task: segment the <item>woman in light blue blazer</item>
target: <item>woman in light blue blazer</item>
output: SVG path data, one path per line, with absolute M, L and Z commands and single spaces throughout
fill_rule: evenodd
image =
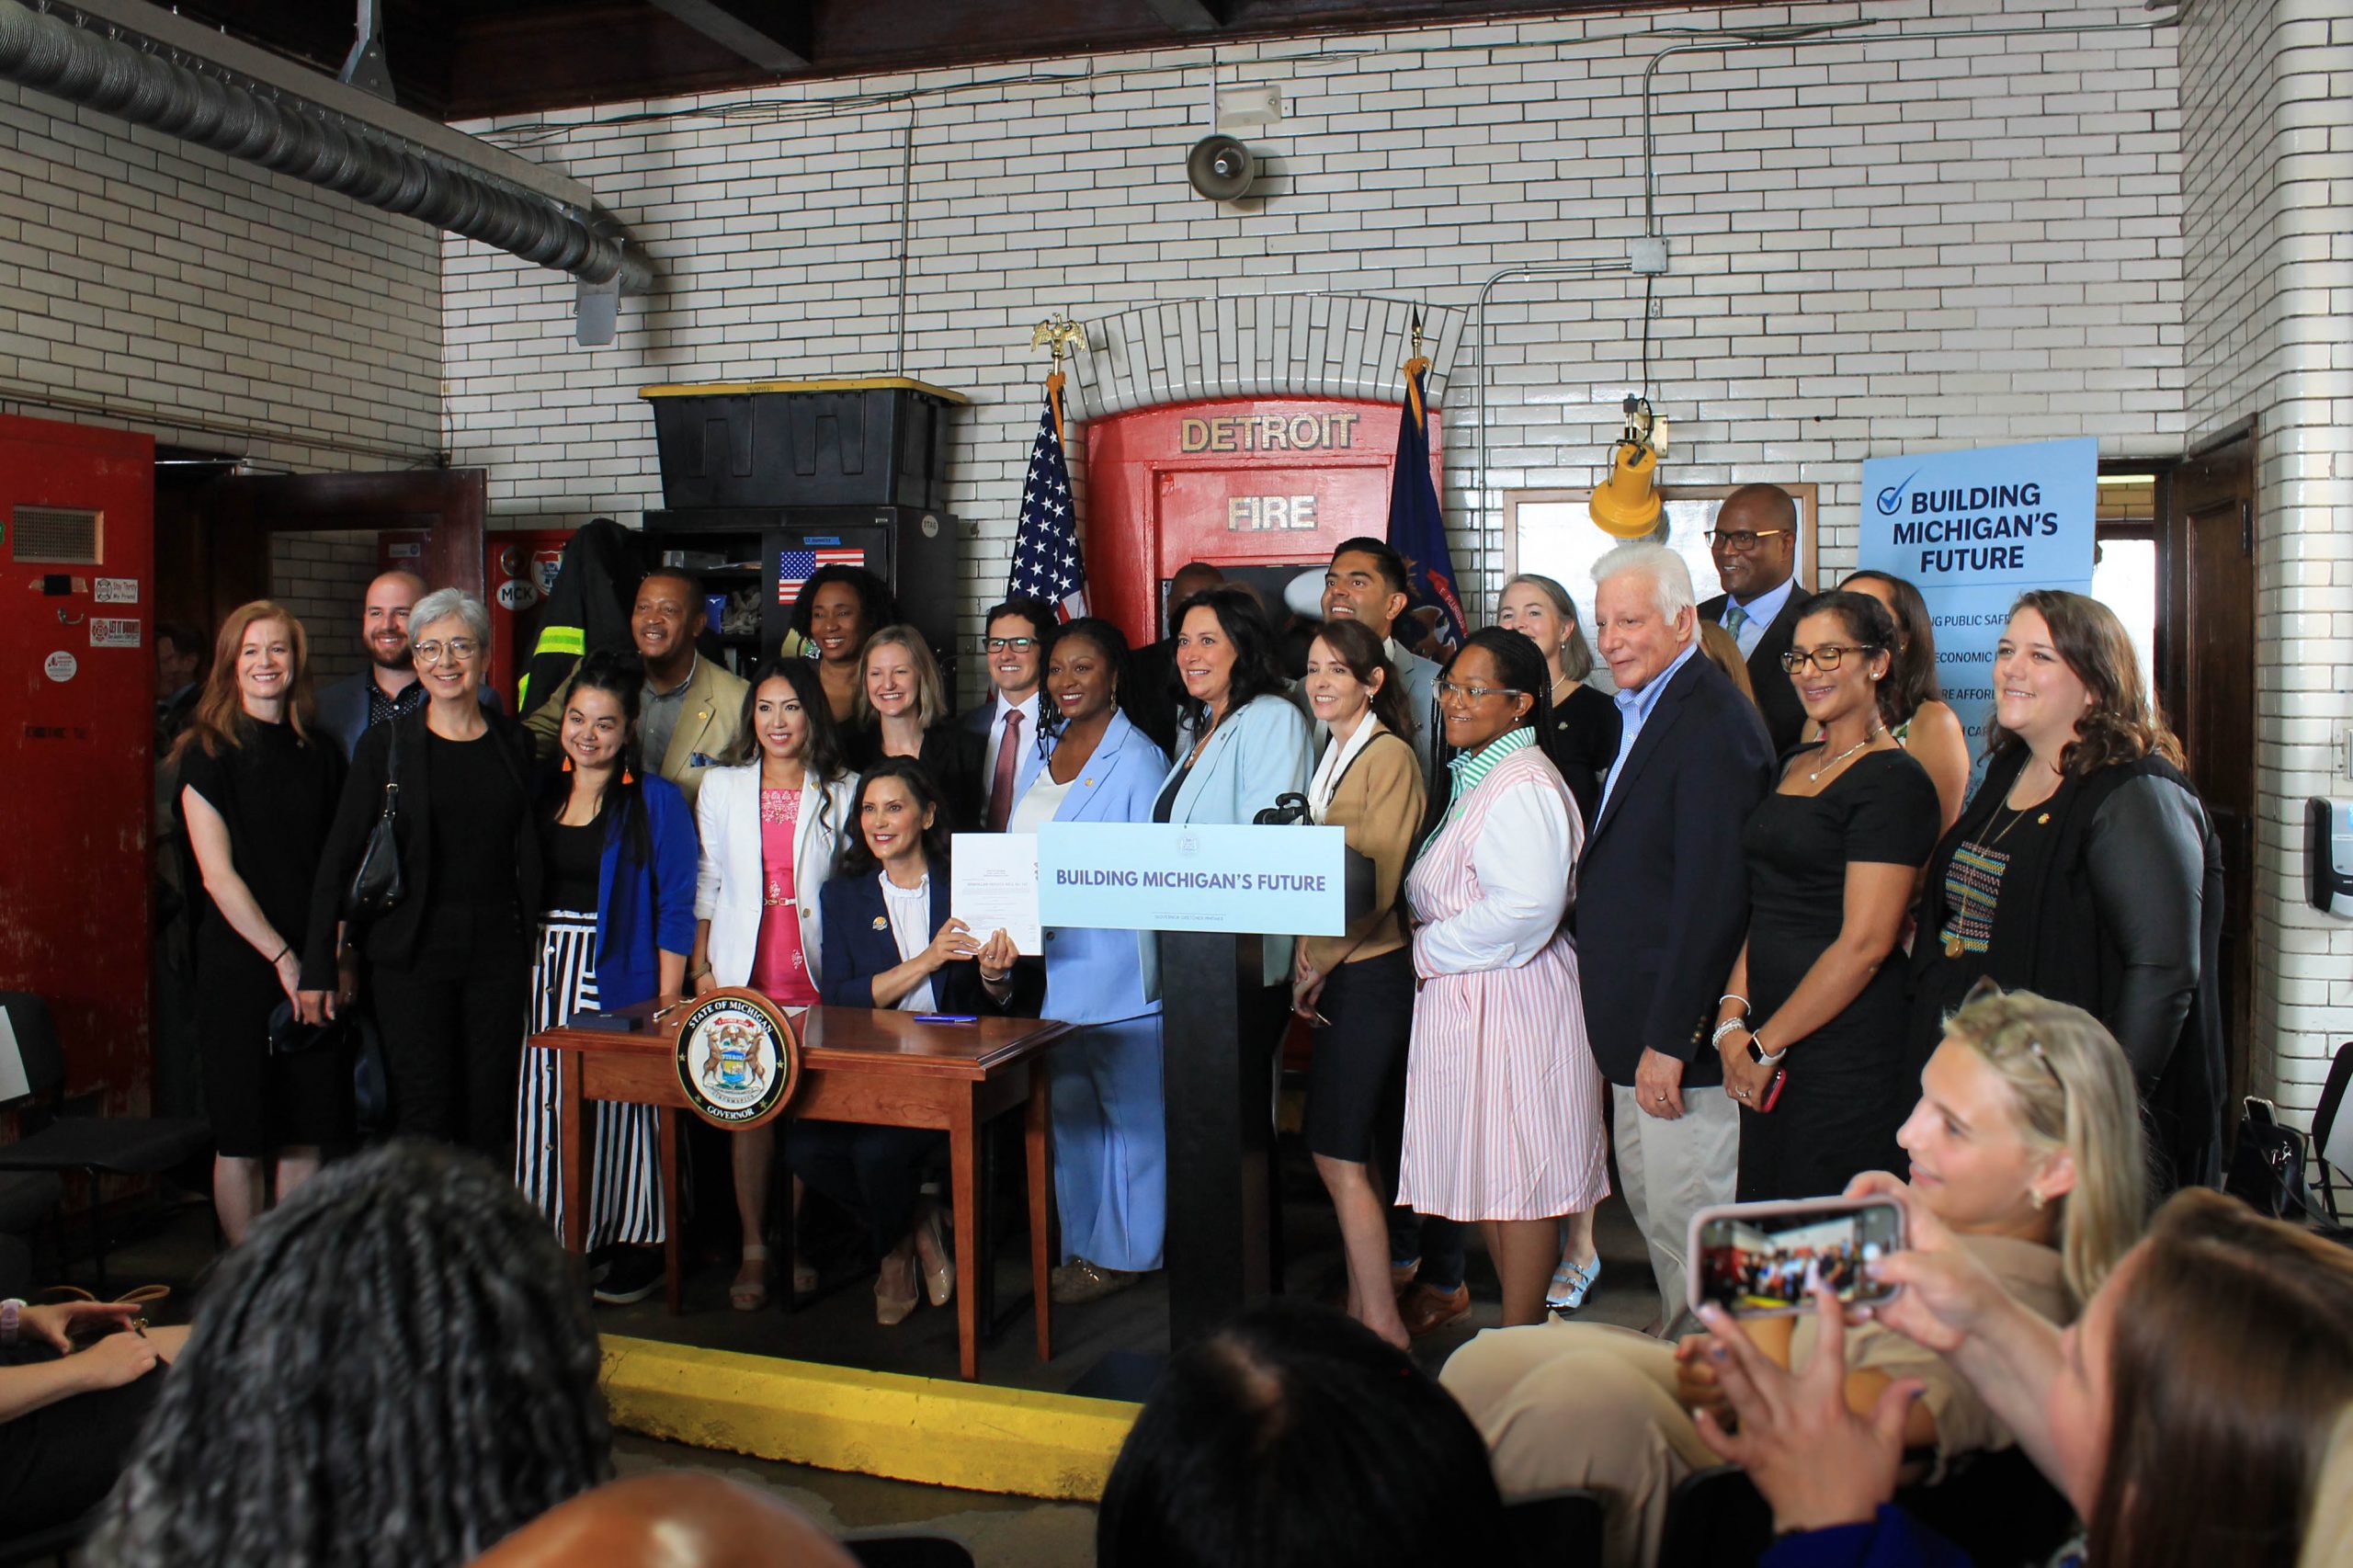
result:
M 1276 639 L 1254 592 L 1238 585 L 1221 585 L 1183 600 L 1173 613 L 1180 721 L 1175 762 L 1154 803 L 1153 821 L 1174 824 L 1247 824 L 1285 793 L 1305 793 L 1314 763 L 1308 719 L 1288 696 L 1288 683 L 1275 659 Z M 1262 987 L 1240 999 L 1242 1046 L 1252 1053 L 1263 1052 L 1271 1096 L 1277 1051 L 1288 1024 L 1294 940 L 1289 935 L 1262 937 Z
M 1165 1220 L 1165 1137 L 1160 1000 L 1146 962 L 1154 937 L 1138 931 L 1051 928 L 1044 933 L 1045 994 L 1040 1016 L 1084 1027 L 1050 1053 L 1056 1189 L 1064 1258 L 1050 1281 L 1053 1301 L 1063 1305 L 1089 1301 L 1125 1289 L 1161 1265 Z M 1111 622 L 1088 617 L 1053 629 L 1041 690 L 1040 746 L 1047 758 L 1010 813 L 1007 831 L 1031 834 L 1047 822 L 1141 823 L 1150 821 L 1169 760 L 1118 708 L 1119 684 L 1129 653 L 1124 637 Z

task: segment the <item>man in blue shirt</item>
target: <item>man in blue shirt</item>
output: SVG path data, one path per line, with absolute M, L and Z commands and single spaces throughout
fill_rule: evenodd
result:
M 1779 658 L 1790 650 L 1801 608 L 1813 591 L 1794 578 L 1799 521 L 1794 499 L 1775 484 L 1756 483 L 1742 486 L 1724 501 L 1708 538 L 1723 593 L 1698 606 L 1699 619 L 1715 622 L 1732 632 L 1747 664 L 1754 689 L 1777 756 L 1784 753 L 1802 737 L 1806 715 Z
M 1708 1032 L 1750 917 L 1741 830 L 1773 782 L 1773 756 L 1756 710 L 1697 648 L 1698 621 L 1688 567 L 1664 546 L 1635 543 L 1614 550 L 1595 568 L 1597 643 L 1618 685 L 1622 736 L 1578 870 L 1574 918 L 1584 1011 L 1593 1056 L 1611 1085 L 1616 1147 L 1626 1199 L 1644 1236 L 1662 1299 L 1658 1327 L 1668 1328 L 1684 1303 L 1688 1221 L 1696 1209 L 1733 1199 L 1740 1111 L 1722 1088 L 1722 1065 Z

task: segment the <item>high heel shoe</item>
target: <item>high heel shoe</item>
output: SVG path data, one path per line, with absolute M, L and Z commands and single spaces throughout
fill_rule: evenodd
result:
M 936 1262 L 923 1260 L 921 1246 L 917 1250 L 917 1261 L 929 1302 L 936 1307 L 945 1307 L 951 1299 L 956 1280 L 955 1263 L 947 1240 L 944 1210 L 934 1205 L 919 1222 L 924 1237 L 929 1241 L 931 1253 Z
M 875 1285 L 877 1323 L 883 1326 L 895 1326 L 904 1321 L 914 1311 L 920 1297 L 914 1278 L 916 1269 L 911 1257 L 905 1265 L 906 1289 L 904 1295 L 895 1294 L 889 1289 L 892 1267 L 887 1260 L 878 1274 Z

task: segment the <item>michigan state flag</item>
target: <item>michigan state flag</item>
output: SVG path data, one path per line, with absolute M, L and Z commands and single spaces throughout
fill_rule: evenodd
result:
M 1406 392 L 1393 471 L 1387 540 L 1408 564 L 1408 614 L 1428 624 L 1437 640 L 1448 647 L 1458 646 L 1468 631 L 1445 535 L 1439 498 L 1431 464 L 1422 378 L 1429 361 L 1417 356 L 1405 365 Z M 1403 635 L 1398 640 L 1410 648 L 1420 639 Z

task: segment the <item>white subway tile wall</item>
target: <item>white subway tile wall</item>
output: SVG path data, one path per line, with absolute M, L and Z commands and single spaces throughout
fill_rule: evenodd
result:
M 437 232 L 251 165 L 0 83 L 0 411 L 145 430 L 168 442 L 306 472 L 404 466 L 427 458 L 442 445 L 439 251 Z
M 364 669 L 368 661 L 359 635 L 367 585 L 377 574 L 378 537 L 373 529 L 355 531 L 324 530 L 272 533 L 269 541 L 269 591 L 272 597 L 302 622 L 308 643 L 309 671 L 314 691 Z

